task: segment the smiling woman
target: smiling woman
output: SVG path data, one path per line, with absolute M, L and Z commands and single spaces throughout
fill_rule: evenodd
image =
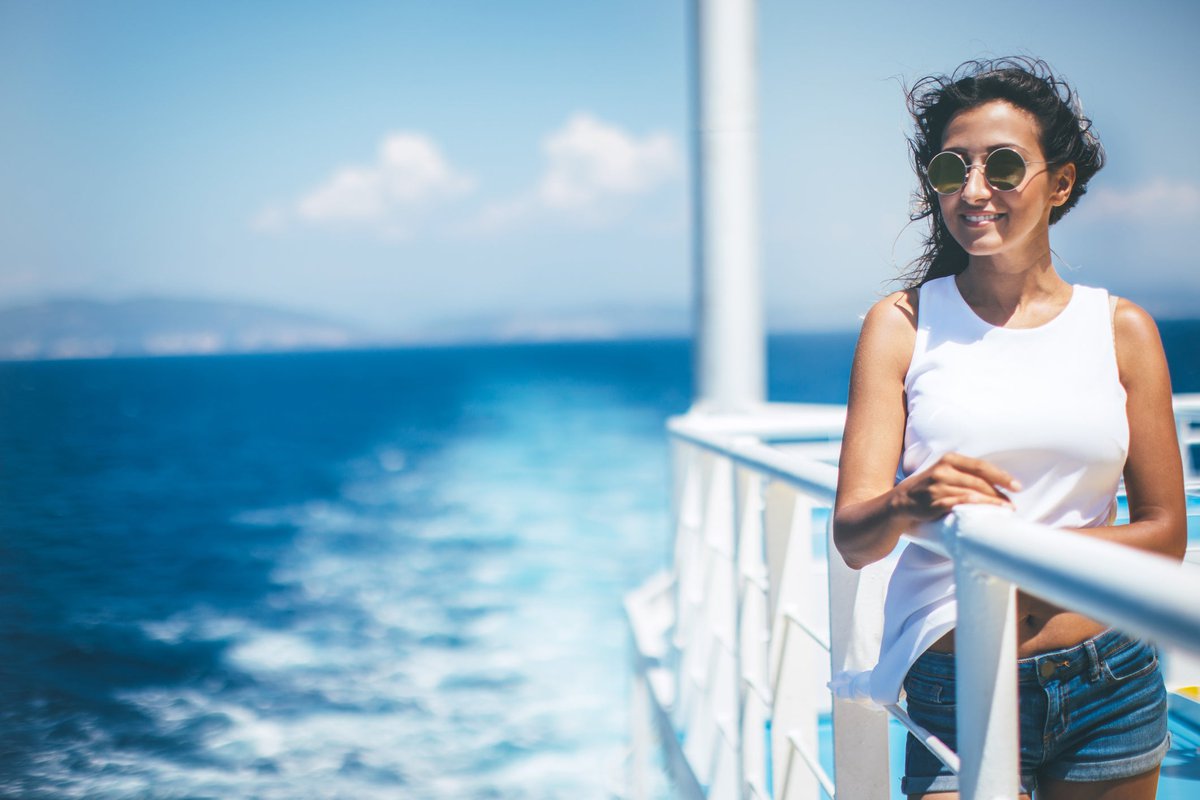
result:
M 969 503 L 1009 509 L 1017 518 L 1073 530 L 1179 559 L 1187 542 L 1183 487 L 1166 362 L 1154 322 L 1142 309 L 1101 289 L 1068 284 L 1054 269 L 1048 229 L 1076 203 L 1105 158 L 1073 91 L 1041 61 L 1007 59 L 996 62 L 969 62 L 952 75 L 920 80 L 909 96 L 917 131 L 910 145 L 921 186 L 917 218 L 931 223 L 925 251 L 916 261 L 911 286 L 877 303 L 864 321 L 852 372 L 834 522 L 834 539 L 845 561 L 856 569 L 889 556 L 903 533 Z M 1027 595 L 1017 596 L 1022 791 L 1043 798 L 1154 797 L 1160 763 L 1168 748 L 1165 692 L 1154 648 L 1099 623 Z M 889 705 L 906 691 L 910 717 L 953 748 L 956 741 L 954 647 L 958 621 L 951 562 L 918 547 L 901 553 L 889 587 L 880 660 L 869 679 L 871 699 Z M 910 735 L 903 787 L 909 797 L 957 797 L 959 778 Z M 1115 526 L 1116 492 L 1123 474 L 1129 500 L 1130 522 Z

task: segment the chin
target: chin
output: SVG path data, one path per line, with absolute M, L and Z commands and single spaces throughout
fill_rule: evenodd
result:
M 980 238 L 972 237 L 955 237 L 960 246 L 966 251 L 969 256 L 976 257 L 984 257 L 996 255 L 1005 251 L 1005 243 L 991 240 L 991 237 L 984 237 Z

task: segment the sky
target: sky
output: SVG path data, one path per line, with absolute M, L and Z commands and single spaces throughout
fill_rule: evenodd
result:
M 0 1 L 0 307 L 62 297 L 114 300 L 152 296 L 244 301 L 319 314 L 382 334 L 404 336 L 480 318 L 526 319 L 685 313 L 691 298 L 689 4 L 683 0 L 291 2 Z M 1200 316 L 1200 80 L 1200 4 L 1189 2 L 1015 2 L 976 12 L 923 3 L 816 3 L 762 0 L 758 6 L 760 229 L 767 314 L 772 329 L 851 329 L 915 254 L 920 231 L 906 222 L 914 179 L 907 160 L 903 85 L 971 58 L 1027 53 L 1045 58 L 1077 88 L 1110 157 L 1087 196 L 1051 233 L 1060 268 L 1072 282 L 1106 286 L 1163 317 Z

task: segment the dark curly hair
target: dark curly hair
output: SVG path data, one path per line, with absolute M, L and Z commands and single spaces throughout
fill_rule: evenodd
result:
M 953 239 L 941 214 L 938 196 L 925 178 L 925 167 L 941 149 L 946 127 L 957 113 L 1000 99 L 1030 113 L 1038 123 L 1042 150 L 1049 166 L 1075 163 L 1076 175 L 1073 189 L 1066 203 L 1051 210 L 1049 222 L 1054 225 L 1086 192 L 1088 180 L 1104 165 L 1105 154 L 1075 91 L 1042 60 L 1023 57 L 1008 57 L 999 59 L 967 61 L 949 75 L 931 75 L 916 82 L 907 92 L 907 104 L 916 126 L 909 144 L 913 165 L 919 179 L 910 220 L 914 222 L 928 218 L 930 229 L 924 243 L 924 252 L 912 261 L 904 278 L 912 288 L 933 279 L 962 272 L 968 264 L 967 252 Z

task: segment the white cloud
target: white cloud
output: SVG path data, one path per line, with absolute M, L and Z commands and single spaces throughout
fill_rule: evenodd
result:
M 1184 182 L 1158 178 L 1148 183 L 1128 189 L 1098 188 L 1092 191 L 1081 201 L 1080 210 L 1099 218 L 1122 217 L 1142 221 L 1163 222 L 1200 221 L 1200 185 Z
M 473 180 L 450 164 L 432 139 L 422 134 L 410 132 L 396 132 L 388 135 L 381 144 L 375 162 L 367 165 L 352 165 L 337 170 L 325 181 L 299 198 L 288 212 L 275 206 L 264 209 L 252 220 L 252 227 L 261 231 L 279 231 L 289 219 L 315 225 L 362 225 L 392 237 L 408 235 L 422 213 L 439 202 L 471 191 L 475 186 Z
M 469 235 L 507 230 L 546 214 L 562 215 L 591 224 L 607 223 L 630 210 L 632 199 L 650 193 L 676 180 L 682 174 L 683 152 L 675 138 L 664 132 L 652 132 L 640 137 L 587 113 L 576 113 L 542 139 L 542 174 L 523 191 L 491 202 L 472 218 L 448 228 Z M 344 166 L 291 203 L 265 206 L 250 221 L 251 228 L 262 233 L 278 233 L 295 224 L 365 229 L 391 239 L 409 238 L 436 205 L 474 190 L 474 180 L 450 163 L 433 140 L 417 132 L 394 132 L 383 140 L 374 163 Z
M 298 202 L 297 211 L 301 217 L 317 222 L 353 219 L 366 220 L 382 218 L 387 205 L 381 170 L 354 168 L 345 168 L 334 174 L 325 184 L 310 192 Z
M 549 208 L 575 210 L 591 208 L 608 196 L 642 194 L 679 175 L 682 160 L 679 148 L 671 137 L 664 133 L 656 133 L 639 140 L 617 127 L 600 121 L 584 112 L 570 118 L 564 127 L 548 136 L 542 143 L 547 162 L 546 171 L 538 187 L 538 197 Z
M 587 113 L 577 113 L 569 118 L 562 127 L 548 134 L 542 141 L 543 163 L 542 175 L 536 184 L 525 192 L 495 203 L 484 209 L 473 228 L 485 232 L 509 228 L 542 212 L 563 214 L 592 223 L 610 221 L 623 207 L 622 202 L 652 192 L 680 176 L 683 162 L 682 149 L 671 135 L 659 132 L 639 138 L 617 126 L 600 120 Z

